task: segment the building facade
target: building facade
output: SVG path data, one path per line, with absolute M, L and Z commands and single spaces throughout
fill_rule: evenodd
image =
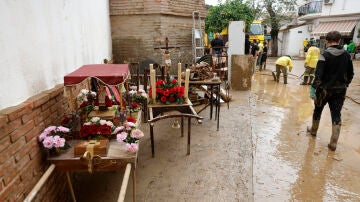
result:
M 297 43 L 292 47 L 286 47 L 287 45 L 283 43 L 282 46 L 282 54 L 296 55 L 301 52 L 302 43 L 305 38 L 312 39 L 317 42 L 322 50 L 325 48 L 325 42 L 324 38 L 327 32 L 335 30 L 338 31 L 342 34 L 342 44 L 347 44 L 352 40 L 356 43 L 360 43 L 359 34 L 360 30 L 360 1 L 356 0 L 307 0 L 304 5 L 299 5 L 297 23 L 295 24 L 296 28 L 289 26 L 282 30 L 282 38 L 288 39 Z
M 205 0 L 182 0 L 178 1 L 172 0 L 150 0 L 146 1 L 142 0 L 130 1 L 114 0 L 110 0 L 110 13 L 112 36 L 113 51 L 114 57 L 116 63 L 133 62 L 141 62 L 146 60 L 150 60 L 161 65 L 163 64 L 164 58 L 163 54 L 165 49 L 166 44 L 165 39 L 168 38 L 168 45 L 172 62 L 172 67 L 179 62 L 192 64 L 192 36 L 193 20 L 192 15 L 193 11 L 199 11 L 203 23 L 206 15 Z

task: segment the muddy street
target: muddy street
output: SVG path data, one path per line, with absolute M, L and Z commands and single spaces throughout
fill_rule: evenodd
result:
M 221 107 L 220 120 L 220 130 L 216 132 L 216 121 L 209 119 L 209 108 L 199 114 L 204 117 L 203 124 L 192 123 L 191 155 L 186 156 L 186 138 L 180 136 L 180 130 L 171 127 L 172 121 L 166 120 L 155 124 L 155 158 L 151 157 L 149 126 L 144 123 L 141 128 L 147 135 L 141 143 L 137 170 L 136 191 L 137 201 L 274 201 L 360 201 L 360 127 L 357 123 L 360 118 L 360 88 L 360 61 L 355 62 L 355 78 L 349 89 L 342 113 L 342 127 L 337 150 L 333 152 L 327 148 L 331 133 L 331 120 L 328 106 L 325 107 L 321 120 L 317 138 L 306 134 L 306 126 L 311 123 L 313 104 L 309 96 L 309 86 L 300 86 L 304 60 L 294 60 L 294 68 L 288 78 L 288 84 L 284 85 L 281 78 L 280 83 L 274 82 L 270 72 L 274 69 L 275 58 L 269 58 L 266 70 L 254 74 L 251 91 L 233 91 L 229 109 L 224 103 Z M 113 173 L 75 174 L 74 183 L 78 201 L 116 201 L 122 178 L 122 171 Z M 132 201 L 132 181 L 130 180 L 125 201 Z
M 360 201 L 360 195 L 360 143 L 359 139 L 360 135 L 358 121 L 360 117 L 359 104 L 352 100 L 359 101 L 359 81 L 356 77 L 349 89 L 342 113 L 342 127 L 338 147 L 335 152 L 328 150 L 327 145 L 330 141 L 331 131 L 331 124 L 330 111 L 327 105 L 324 109 L 317 138 L 306 134 L 306 126 L 311 124 L 313 104 L 309 96 L 309 86 L 298 85 L 303 81 L 299 77 L 304 71 L 303 60 L 294 60 L 294 69 L 289 77 L 288 84 L 284 85 L 280 78 L 280 83 L 275 83 L 268 70 L 264 72 L 257 72 L 253 80 L 252 93 L 254 97 L 251 107 L 253 116 L 252 123 L 254 147 L 254 168 L 253 172 L 254 188 L 254 201 L 287 201 L 291 200 L 308 201 Z M 273 71 L 275 60 L 269 60 L 268 65 Z M 359 73 L 359 62 L 355 62 L 356 67 L 355 74 Z

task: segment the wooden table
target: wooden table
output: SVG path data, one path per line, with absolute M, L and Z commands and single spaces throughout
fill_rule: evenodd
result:
M 79 140 L 71 140 L 67 142 L 71 145 L 71 148 L 62 152 L 59 156 L 53 156 L 47 159 L 52 163 L 55 164 L 58 170 L 66 172 L 68 182 L 73 200 L 76 201 L 76 200 L 69 173 L 72 172 L 92 172 L 115 171 L 124 170 L 127 166 L 127 164 L 131 164 L 132 169 L 131 171 L 133 182 L 133 197 L 135 202 L 136 184 L 136 175 L 135 171 L 137 163 L 137 153 L 132 153 L 128 152 L 125 143 L 121 143 L 114 140 L 109 141 L 109 147 L 108 152 L 106 157 L 94 156 L 91 161 L 80 157 L 74 157 L 74 148 Z
M 154 104 L 148 104 L 149 118 L 148 122 L 150 127 L 151 148 L 152 152 L 152 157 L 154 157 L 154 133 L 153 131 L 154 123 L 158 121 L 163 119 L 174 118 L 181 118 L 181 137 L 183 137 L 184 131 L 184 118 L 188 118 L 188 132 L 187 151 L 187 155 L 191 154 L 190 153 L 191 128 L 191 118 L 195 118 L 198 120 L 203 119 L 202 117 L 198 116 L 195 110 L 193 109 L 192 104 L 188 98 L 184 104 L 164 104 L 160 103 Z M 170 111 L 177 111 L 181 113 L 179 114 L 163 114 Z
M 206 89 L 209 91 L 210 95 L 209 101 L 211 101 L 205 107 L 197 112 L 198 113 L 199 113 L 203 110 L 210 104 L 210 121 L 212 118 L 213 112 L 213 108 L 214 104 L 213 101 L 214 91 L 216 92 L 215 95 L 215 120 L 217 120 L 217 131 L 219 131 L 219 127 L 220 111 L 220 90 L 221 80 L 214 80 L 208 79 L 206 80 L 200 80 L 198 81 L 190 80 L 189 83 L 190 86 L 198 86 L 205 85 L 210 86 L 210 89 Z

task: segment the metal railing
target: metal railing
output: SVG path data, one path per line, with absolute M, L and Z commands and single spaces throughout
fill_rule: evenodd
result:
M 305 4 L 305 5 L 300 6 L 298 10 L 298 15 L 301 16 L 309 14 L 317 13 L 321 13 L 322 11 L 322 7 L 323 1 L 321 0 L 317 0 Z

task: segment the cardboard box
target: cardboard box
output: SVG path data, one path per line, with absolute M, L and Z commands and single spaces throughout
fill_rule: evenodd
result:
M 77 157 L 83 156 L 83 154 L 87 151 L 89 151 L 92 156 L 98 155 L 102 157 L 106 157 L 109 145 L 109 140 L 107 139 L 102 139 L 100 140 L 82 140 L 78 142 L 74 149 L 74 156 Z

